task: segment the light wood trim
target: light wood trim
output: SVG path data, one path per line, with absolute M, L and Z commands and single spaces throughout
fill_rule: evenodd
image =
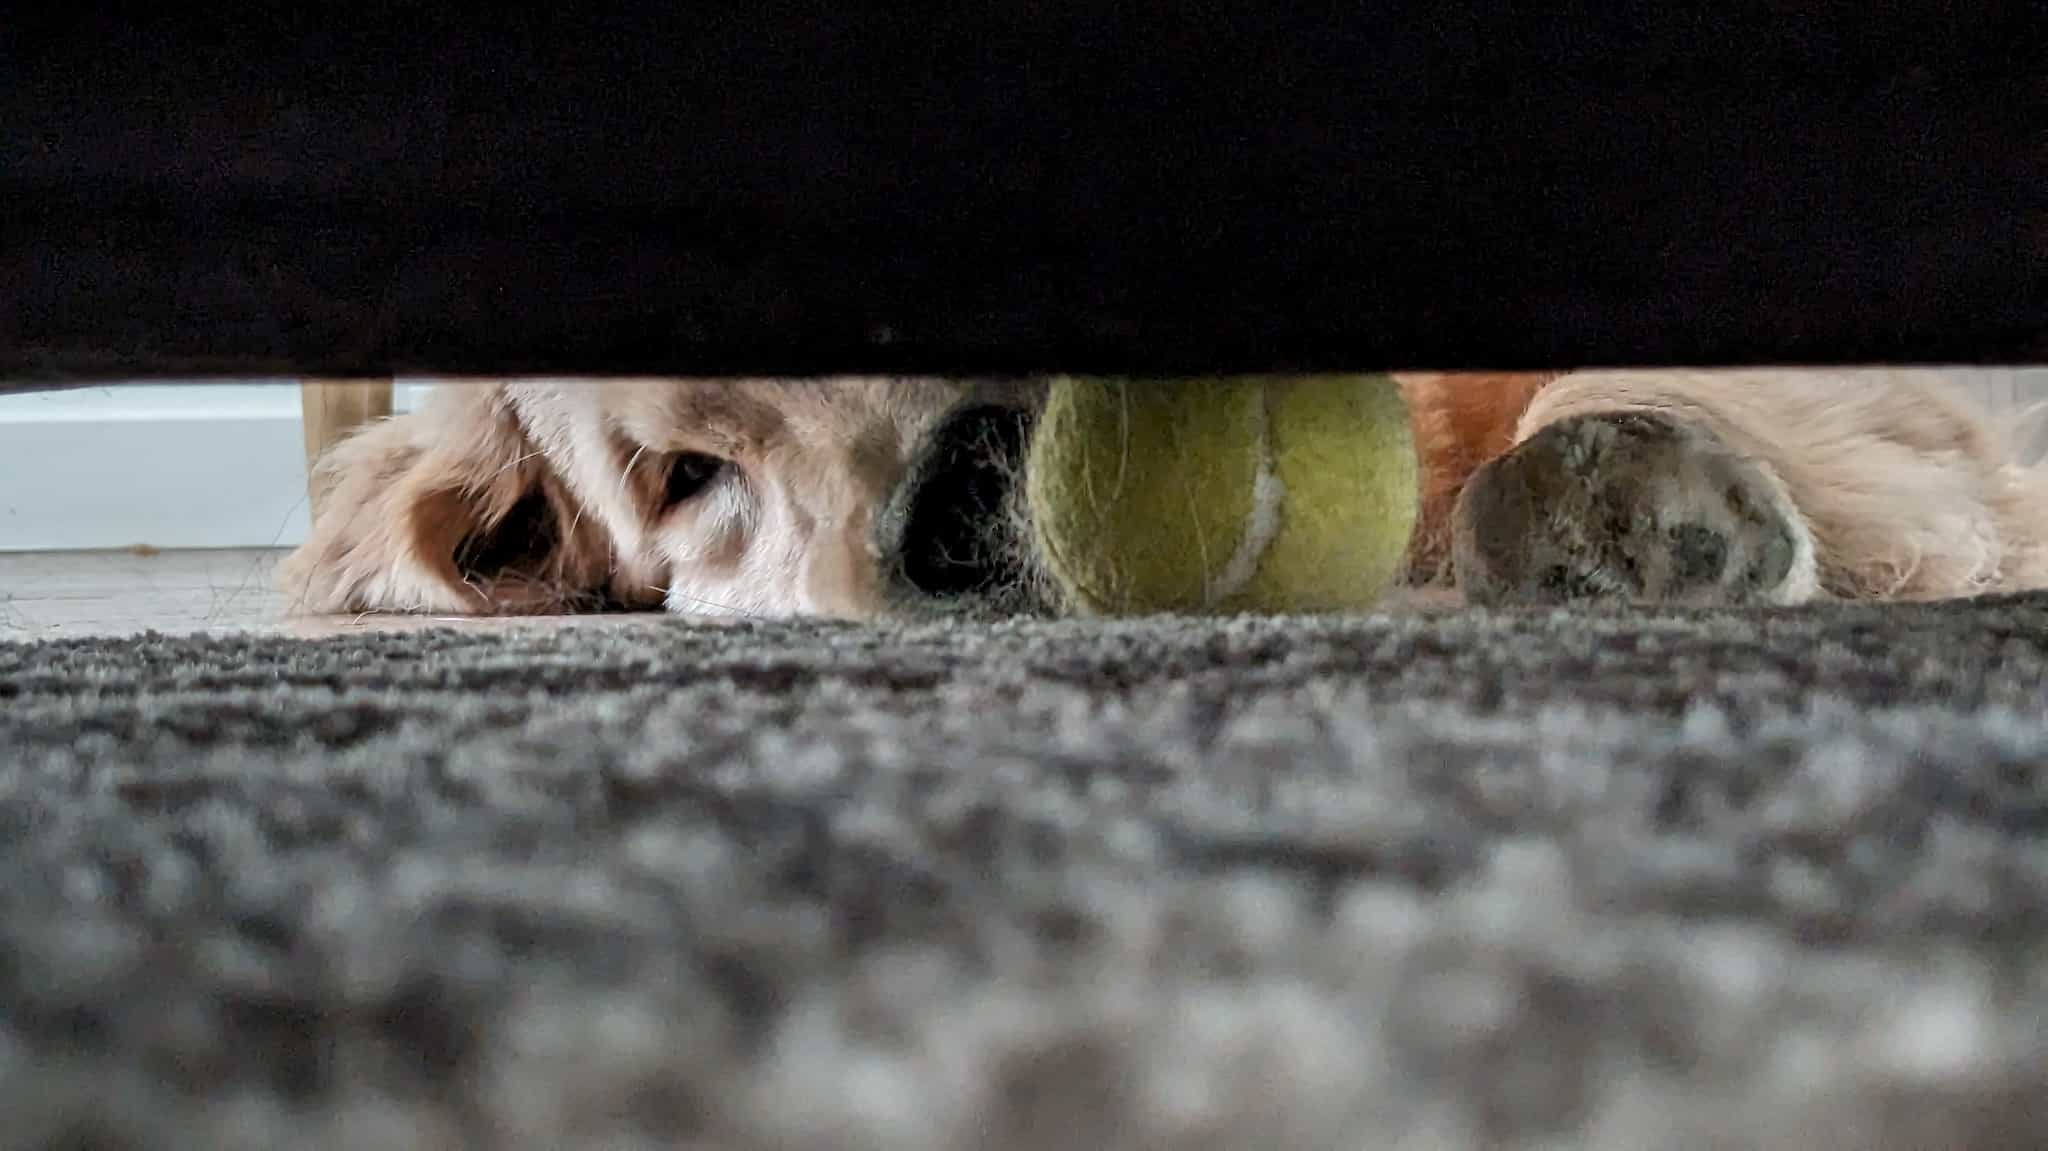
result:
M 316 476 L 315 465 L 325 452 L 358 427 L 391 414 L 393 403 L 393 382 L 388 379 L 375 380 L 302 380 L 302 424 L 307 462 L 309 510 L 317 517 L 322 496 Z

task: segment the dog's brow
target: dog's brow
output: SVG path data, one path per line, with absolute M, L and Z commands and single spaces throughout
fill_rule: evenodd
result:
M 709 384 L 683 393 L 677 407 L 676 418 L 686 425 L 693 425 L 744 441 L 757 442 L 771 438 L 782 428 L 785 418 L 779 407 L 750 394 L 744 387 Z
M 755 447 L 774 438 L 786 419 L 776 404 L 764 401 L 742 382 L 690 381 L 656 389 L 636 388 L 624 408 L 631 412 L 629 428 L 637 439 L 663 449 L 678 446 L 677 441 L 696 441 L 729 451 Z

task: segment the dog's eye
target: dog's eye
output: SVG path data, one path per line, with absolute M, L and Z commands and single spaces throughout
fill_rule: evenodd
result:
M 728 461 L 715 456 L 693 452 L 682 452 L 671 461 L 667 477 L 665 495 L 667 507 L 691 500 L 704 492 L 723 472 L 728 465 Z

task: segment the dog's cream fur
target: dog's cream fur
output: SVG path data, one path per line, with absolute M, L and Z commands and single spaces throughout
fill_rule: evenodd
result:
M 288 591 L 302 611 L 571 612 L 604 603 L 700 614 L 875 616 L 892 603 L 873 523 L 907 474 L 924 436 L 956 404 L 988 386 L 925 380 L 850 379 L 826 382 L 626 380 L 463 383 L 439 387 L 422 410 L 376 424 L 339 445 L 318 469 L 324 504 L 311 536 L 282 570 Z M 1610 410 L 1652 410 L 1705 425 L 1773 478 L 1787 512 L 1808 535 L 1815 568 L 1806 593 L 1861 598 L 1923 598 L 2048 585 L 2048 478 L 2014 462 L 2006 440 L 1932 372 L 1600 372 L 1507 379 L 1420 375 L 1404 377 L 1422 455 L 1425 496 L 1414 571 L 1431 573 L 1461 483 L 1485 460 L 1557 420 Z M 672 505 L 665 497 L 669 469 L 682 453 L 704 453 L 728 464 L 704 490 Z M 492 570 L 464 569 L 457 556 L 496 534 L 541 541 L 540 549 L 501 557 Z
M 461 613 L 574 611 L 600 603 L 668 609 L 682 614 L 868 617 L 885 609 L 887 599 L 872 521 L 903 479 L 928 429 L 976 386 L 931 380 L 848 379 L 822 383 L 745 380 L 641 380 L 456 383 L 437 388 L 422 410 L 378 423 L 340 444 L 318 469 L 323 508 L 310 537 L 283 565 L 285 587 L 302 610 Z M 456 560 L 465 543 L 500 530 L 523 499 L 539 514 L 544 553 L 494 573 L 465 572 Z M 668 470 L 682 453 L 701 453 L 729 462 L 725 472 L 701 493 L 672 506 L 663 498 Z

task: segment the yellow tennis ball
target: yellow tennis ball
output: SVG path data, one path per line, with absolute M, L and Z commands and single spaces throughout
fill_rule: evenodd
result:
M 1384 374 L 1145 381 L 1064 378 L 1054 381 L 1032 443 L 1024 482 L 1038 560 L 1073 609 L 1092 614 L 1201 613 L 1325 613 L 1367 609 L 1385 592 L 1400 566 L 1417 513 L 1417 471 L 1408 413 L 1392 379 Z

